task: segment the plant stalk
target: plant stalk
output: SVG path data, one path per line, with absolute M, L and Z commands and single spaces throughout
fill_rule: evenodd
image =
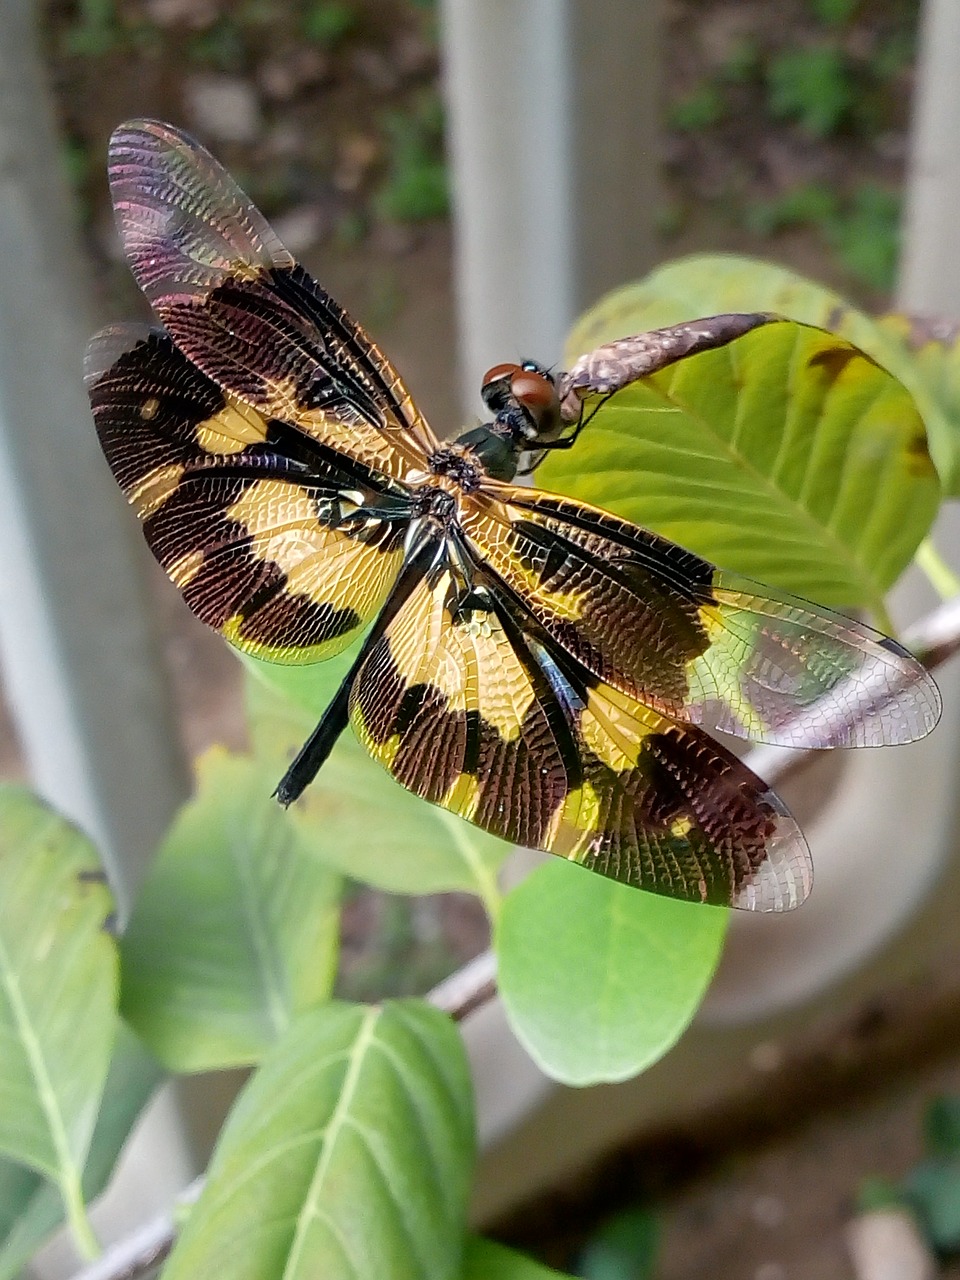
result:
M 960 578 L 942 558 L 936 550 L 931 538 L 927 537 L 919 546 L 914 558 L 917 565 L 925 575 L 933 588 L 944 602 L 960 595 Z

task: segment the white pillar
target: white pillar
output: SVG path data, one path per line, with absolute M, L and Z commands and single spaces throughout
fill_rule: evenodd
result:
M 958 62 L 960 55 L 960 3 L 956 0 L 926 0 L 922 10 L 920 46 L 915 80 L 916 84 L 898 296 L 899 306 L 908 311 L 960 317 L 960 97 Z
M 139 534 L 100 453 L 81 378 L 83 351 L 91 326 L 81 254 L 75 233 L 72 195 L 62 172 L 61 151 L 35 38 L 33 5 L 26 0 L 0 0 L 0 549 L 0 660 L 5 688 L 34 784 L 47 799 L 91 834 L 103 854 L 123 914 L 150 855 L 188 786 L 146 590 L 148 559 Z
M 606 289 L 642 275 L 652 264 L 657 181 L 659 0 L 443 0 L 444 66 L 454 193 L 455 252 L 464 406 L 475 413 L 481 375 L 492 364 L 528 356 L 549 363 L 559 360 L 567 332 L 578 311 Z

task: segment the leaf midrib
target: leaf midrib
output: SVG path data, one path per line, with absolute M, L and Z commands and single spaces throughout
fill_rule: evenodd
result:
M 799 523 L 811 529 L 820 543 L 834 549 L 837 562 L 848 567 L 851 579 L 864 587 L 872 610 L 882 608 L 883 592 L 867 575 L 864 565 L 837 537 L 832 527 L 818 522 L 810 511 L 756 467 L 752 460 L 734 447 L 731 441 L 716 432 L 707 418 L 684 401 L 678 400 L 671 391 L 655 383 L 650 383 L 649 388 L 694 422 L 711 440 L 715 441 L 730 463 L 751 477 L 759 490 L 796 514 Z M 648 409 L 640 404 L 632 408 L 627 404 L 622 407 L 622 412 L 646 414 Z M 609 429 L 600 427 L 606 434 L 614 434 Z M 710 460 L 710 455 L 702 454 L 705 459 Z M 822 412 L 817 421 L 822 422 Z
M 62 1188 L 78 1185 L 81 1171 L 70 1149 L 69 1138 L 57 1095 L 48 1071 L 41 1045 L 34 1031 L 27 1007 L 3 937 L 0 931 L 0 975 L 36 1087 L 42 1111 L 46 1117 L 55 1153 L 60 1167 L 52 1170 L 44 1169 Z
M 311 1220 L 321 1215 L 317 1208 L 322 1194 L 324 1182 L 331 1164 L 336 1141 L 345 1128 L 354 1096 L 357 1089 L 364 1059 L 374 1040 L 374 1030 L 381 1015 L 381 1009 L 371 1008 L 364 1011 L 362 1022 L 349 1053 L 348 1064 L 342 1087 L 327 1125 L 319 1159 L 301 1208 L 297 1215 L 294 1237 L 283 1270 L 281 1280 L 294 1280 L 305 1245 L 308 1225 Z

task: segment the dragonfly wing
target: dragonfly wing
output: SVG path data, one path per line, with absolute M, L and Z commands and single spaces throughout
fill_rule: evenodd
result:
M 301 664 L 322 659 L 345 647 L 380 607 L 401 562 L 405 523 L 371 519 L 349 520 L 351 511 L 381 497 L 377 490 L 360 491 L 356 476 L 318 458 L 300 459 L 279 424 L 271 424 L 247 403 L 227 393 L 189 361 L 164 332 L 117 325 L 94 337 L 88 352 L 86 378 L 98 436 L 115 476 L 142 521 L 147 543 L 194 613 L 240 648 L 275 661 Z
M 146 119 L 120 125 L 111 138 L 108 167 L 112 196 L 122 243 L 133 273 L 175 343 L 209 378 L 268 417 L 281 419 L 311 437 L 397 480 L 411 468 L 422 465 L 437 443 L 394 368 L 365 332 L 291 257 L 257 209 L 227 173 L 197 142 L 170 126 Z
M 679 899 L 774 911 L 795 907 L 810 891 L 810 854 L 796 823 L 764 783 L 696 726 L 675 723 L 595 680 L 545 635 L 527 630 L 518 611 L 494 593 L 465 594 L 448 568 L 424 578 L 366 658 L 351 689 L 351 718 L 362 743 L 406 788 L 504 839 L 556 853 L 611 878 Z
M 757 741 L 802 748 L 913 742 L 931 730 L 940 715 L 940 697 L 931 676 L 906 649 L 853 619 L 722 571 L 672 542 L 595 508 L 557 496 L 490 484 L 465 510 L 464 527 L 472 550 L 553 639 L 600 680 L 668 716 Z

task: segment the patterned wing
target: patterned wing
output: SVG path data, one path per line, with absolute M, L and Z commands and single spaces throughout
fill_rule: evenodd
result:
M 592 507 L 559 497 L 490 483 L 465 506 L 462 523 L 473 555 L 484 562 L 550 637 L 601 681 L 667 716 L 758 741 L 794 747 L 862 746 L 909 742 L 924 736 L 938 721 L 941 701 L 935 683 L 919 662 L 895 642 L 851 619 L 723 571 L 667 540 Z
M 359 325 L 299 267 L 261 215 L 226 172 L 196 141 L 167 125 L 146 119 L 122 124 L 112 135 L 109 153 L 109 178 L 119 231 L 132 272 L 177 346 L 214 382 L 267 417 L 281 419 L 311 437 L 391 478 L 402 479 L 411 467 L 421 467 L 437 443 L 391 364 Z
M 362 743 L 406 788 L 507 840 L 557 853 L 613 879 L 676 898 L 775 912 L 797 906 L 809 892 L 812 876 L 809 851 L 795 822 L 764 783 L 697 727 L 675 723 L 593 679 L 545 636 L 526 630 L 517 611 L 493 589 L 465 589 L 447 567 L 422 580 L 363 663 L 351 692 L 351 718 Z
M 368 486 L 348 468 L 326 460 L 282 423 L 269 422 L 248 403 L 225 391 L 192 364 L 163 332 L 115 326 L 93 339 L 87 355 L 86 379 L 99 439 L 117 480 L 142 521 L 147 543 L 194 613 L 243 650 L 282 663 L 309 663 L 344 648 L 380 607 L 400 565 L 406 522 L 364 514 L 399 498 Z

